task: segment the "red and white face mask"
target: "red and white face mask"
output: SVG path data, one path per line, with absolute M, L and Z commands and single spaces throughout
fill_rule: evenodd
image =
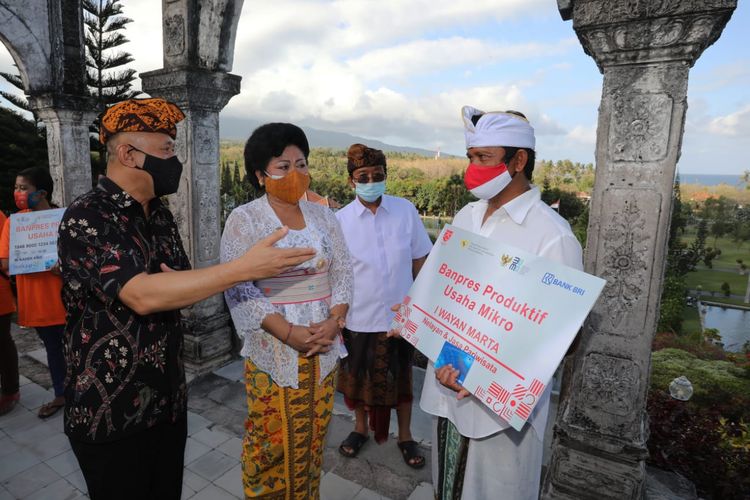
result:
M 480 199 L 489 200 L 498 194 L 509 185 L 512 179 L 505 163 L 500 163 L 499 165 L 491 167 L 484 167 L 471 163 L 468 167 L 464 175 L 464 182 L 468 190 L 475 196 Z

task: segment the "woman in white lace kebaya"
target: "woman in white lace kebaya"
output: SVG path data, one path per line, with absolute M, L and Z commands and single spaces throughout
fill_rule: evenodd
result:
M 303 131 L 293 124 L 270 123 L 256 129 L 246 143 L 244 154 L 248 178 L 258 188 L 265 188 L 267 195 L 234 209 L 227 220 L 221 242 L 221 261 L 226 262 L 238 258 L 251 246 L 283 225 L 289 228 L 287 236 L 275 245 L 282 247 L 312 247 L 317 251 L 314 258 L 273 278 L 240 284 L 226 291 L 225 295 L 237 332 L 243 340 L 242 354 L 246 359 L 245 370 L 249 412 L 242 452 L 243 484 L 246 498 L 301 499 L 318 498 L 325 437 L 333 406 L 336 373 L 339 357 L 346 354 L 340 337 L 352 294 L 352 269 L 347 246 L 336 218 L 327 207 L 300 200 L 310 183 L 307 162 L 309 146 Z

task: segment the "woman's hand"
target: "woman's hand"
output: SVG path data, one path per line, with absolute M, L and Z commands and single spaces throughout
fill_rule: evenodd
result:
M 307 353 L 308 357 L 321 352 L 326 352 L 330 350 L 340 334 L 341 330 L 336 319 L 332 317 L 317 323 L 312 323 L 309 328 L 312 335 L 306 342 L 313 346 Z
M 299 352 L 306 353 L 310 350 L 311 347 L 307 340 L 313 336 L 309 328 L 299 325 L 293 325 L 288 337 L 285 342 L 283 338 L 279 339 L 283 341 L 288 345 Z
M 469 391 L 458 384 L 457 379 L 459 375 L 459 371 L 451 366 L 453 365 L 448 364 L 436 369 L 435 371 L 435 375 L 438 380 L 443 386 L 456 392 L 457 392 L 457 399 L 460 400 L 470 395 Z

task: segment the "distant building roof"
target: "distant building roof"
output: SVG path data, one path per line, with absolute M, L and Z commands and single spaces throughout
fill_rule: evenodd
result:
M 326 196 L 326 197 L 321 196 L 313 191 L 308 189 L 304 194 L 301 199 L 315 203 L 320 204 L 333 209 L 337 209 L 341 208 L 341 204 L 334 200 Z

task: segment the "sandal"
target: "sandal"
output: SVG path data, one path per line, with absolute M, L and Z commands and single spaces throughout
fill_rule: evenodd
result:
M 59 410 L 65 406 L 65 403 L 57 404 L 53 404 L 52 401 L 41 406 L 39 409 L 37 416 L 42 419 L 46 419 L 56 414 Z
M 349 458 L 353 458 L 357 456 L 363 444 L 369 440 L 369 437 L 357 432 L 353 431 L 344 439 L 339 447 L 340 454 Z
M 411 440 L 397 443 L 400 450 L 401 450 L 404 461 L 410 467 L 417 469 L 421 469 L 425 464 L 425 457 L 419 454 L 418 445 L 415 441 Z

